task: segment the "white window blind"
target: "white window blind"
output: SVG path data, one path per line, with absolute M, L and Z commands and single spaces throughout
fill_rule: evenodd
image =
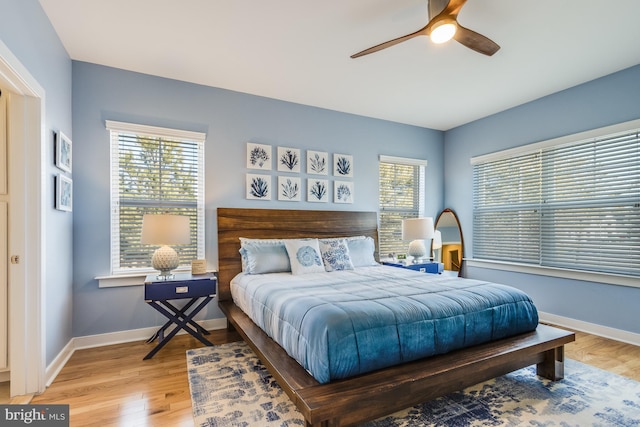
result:
M 539 258 L 540 244 L 539 238 L 540 232 L 539 210 L 540 206 L 540 167 L 539 154 L 533 153 L 482 164 L 474 165 L 474 199 L 473 252 L 474 258 L 480 258 L 529 263 L 537 263 Z
M 380 156 L 379 167 L 379 207 L 380 215 L 379 236 L 380 256 L 385 257 L 391 253 L 406 253 L 409 243 L 402 241 L 402 219 L 422 217 L 424 212 L 425 169 L 427 162 L 422 160 L 384 156 Z
M 474 226 L 473 249 L 474 258 L 517 262 L 552 267 L 635 276 L 640 276 L 640 136 L 638 128 L 627 131 L 556 146 L 545 146 L 530 152 L 474 164 Z
M 143 245 L 140 240 L 143 215 L 149 213 L 169 213 L 189 216 L 191 228 L 191 244 L 173 247 L 179 254 L 181 266 L 188 266 L 192 260 L 204 258 L 204 134 L 124 123 L 107 121 L 107 127 L 111 134 L 111 261 L 113 274 L 149 270 L 151 266 L 151 257 L 157 246 Z

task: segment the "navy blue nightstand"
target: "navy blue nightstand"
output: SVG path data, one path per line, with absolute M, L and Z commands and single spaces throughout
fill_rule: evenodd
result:
M 444 269 L 443 263 L 431 262 L 413 264 L 411 263 L 404 264 L 395 262 L 383 262 L 383 265 L 409 269 L 427 273 L 436 274 L 441 274 Z
M 157 338 L 159 343 L 145 356 L 144 360 L 151 358 L 175 336 L 179 330 L 183 329 L 207 346 L 214 345 L 203 336 L 203 334 L 209 335 L 208 331 L 191 319 L 199 312 L 215 297 L 217 280 L 214 274 L 194 275 L 187 273 L 176 273 L 174 278 L 167 280 L 157 280 L 157 274 L 148 275 L 145 280 L 145 302 L 170 320 L 157 330 L 147 343 L 153 342 Z M 174 307 L 168 300 L 184 299 L 191 299 L 181 308 Z M 164 332 L 170 325 L 176 325 L 165 337 Z M 191 307 L 197 303 L 200 298 L 204 299 L 190 311 Z

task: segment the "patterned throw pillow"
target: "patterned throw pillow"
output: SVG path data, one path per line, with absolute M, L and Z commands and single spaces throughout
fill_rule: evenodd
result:
M 322 258 L 324 262 L 325 270 L 329 272 L 334 271 L 349 270 L 353 270 L 354 267 L 350 257 L 349 250 L 346 239 L 326 239 L 328 240 L 321 239 L 319 242 Z
M 325 271 L 321 258 L 318 239 L 293 239 L 291 240 L 285 240 L 285 245 L 289 258 L 291 266 L 291 270 L 294 275 L 321 272 Z

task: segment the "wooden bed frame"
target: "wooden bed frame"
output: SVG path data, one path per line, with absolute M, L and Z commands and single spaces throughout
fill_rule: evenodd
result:
M 575 340 L 575 333 L 540 324 L 536 331 L 384 369 L 347 379 L 320 384 L 243 313 L 232 301 L 229 282 L 241 269 L 239 237 L 265 238 L 333 237 L 363 235 L 372 237 L 378 247 L 377 216 L 375 212 L 329 211 L 217 208 L 219 273 L 218 290 L 219 306 L 227 317 L 229 326 L 236 329 L 271 373 L 305 418 L 307 426 L 347 426 L 365 422 L 496 377 L 536 363 L 538 375 L 553 380 L 563 379 L 564 345 Z

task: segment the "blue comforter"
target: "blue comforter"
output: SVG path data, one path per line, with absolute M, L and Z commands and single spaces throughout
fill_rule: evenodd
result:
M 231 286 L 234 302 L 258 325 L 321 383 L 365 373 L 378 369 L 502 338 L 535 329 L 538 323 L 537 311 L 531 299 L 523 292 L 508 286 L 468 279 L 421 273 L 412 270 L 383 266 L 355 268 L 355 270 L 297 275 L 282 273 L 255 275 L 240 274 L 233 279 Z

